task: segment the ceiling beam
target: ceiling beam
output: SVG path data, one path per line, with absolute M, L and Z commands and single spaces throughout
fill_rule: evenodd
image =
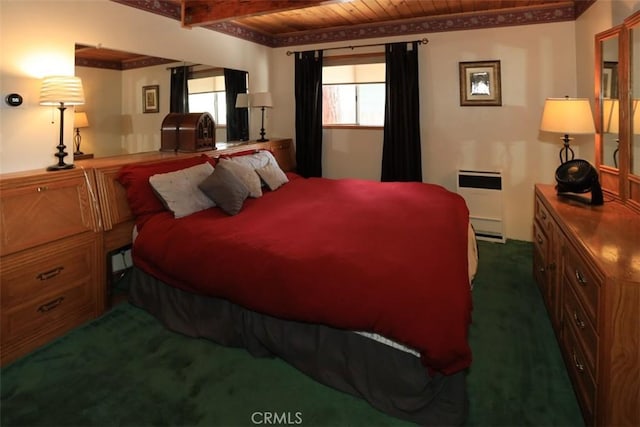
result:
M 197 26 L 203 26 L 224 21 L 245 17 L 285 11 L 339 2 L 344 2 L 344 0 L 262 0 L 258 1 L 244 0 L 181 0 L 182 21 L 182 25 L 186 27 Z

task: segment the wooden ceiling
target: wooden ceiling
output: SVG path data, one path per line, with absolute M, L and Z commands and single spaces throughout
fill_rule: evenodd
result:
M 167 63 L 176 62 L 175 60 L 168 59 L 103 48 L 100 46 L 90 46 L 79 44 L 75 44 L 75 65 L 88 67 L 118 70 L 125 70 L 145 67 Z
M 542 23 L 574 20 L 597 0 L 111 0 L 118 3 L 176 19 L 184 27 L 203 27 L 273 47 L 412 34 Z

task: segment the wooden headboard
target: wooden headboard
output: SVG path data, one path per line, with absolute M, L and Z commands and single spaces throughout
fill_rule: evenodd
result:
M 239 144 L 212 151 L 183 153 L 169 152 L 152 152 L 87 160 L 76 162 L 80 167 L 93 170 L 104 234 L 104 250 L 106 254 L 131 244 L 134 225 L 134 218 L 129 207 L 124 187 L 117 180 L 118 174 L 121 168 L 126 165 L 137 164 L 149 164 L 200 156 L 205 154 L 211 157 L 215 157 L 240 151 L 266 149 L 271 151 L 282 169 L 286 171 L 291 171 L 295 169 L 295 164 L 293 150 L 293 143 L 291 139 L 277 139 L 263 143 L 249 143 Z

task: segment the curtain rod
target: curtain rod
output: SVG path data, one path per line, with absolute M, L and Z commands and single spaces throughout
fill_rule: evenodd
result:
M 375 44 L 371 44 L 352 46 L 352 45 L 340 47 L 334 47 L 322 49 L 316 49 L 318 50 L 329 51 L 327 50 L 348 49 L 352 49 L 365 47 L 384 46 L 386 43 L 379 43 Z M 416 42 L 419 44 L 428 44 L 429 40 L 426 38 L 422 38 L 424 39 L 418 40 L 408 41 L 404 43 L 409 43 Z M 287 51 L 286 54 L 288 56 L 293 55 L 291 54 L 301 53 L 301 51 Z

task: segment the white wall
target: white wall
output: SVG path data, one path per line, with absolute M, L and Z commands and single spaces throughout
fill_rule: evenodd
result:
M 80 43 L 105 47 L 190 62 L 207 64 L 249 71 L 249 91 L 263 91 L 268 89 L 269 73 L 268 64 L 269 48 L 201 28 L 183 29 L 178 21 L 105 0 L 0 0 L 0 61 L 1 79 L 0 86 L 3 96 L 17 91 L 26 100 L 20 108 L 10 108 L 3 101 L 0 107 L 0 173 L 43 168 L 56 162 L 54 155 L 58 143 L 59 115 L 58 110 L 38 105 L 40 79 L 46 75 L 59 74 L 74 75 L 74 44 Z M 65 113 L 65 141 L 68 152 L 72 152 L 72 107 Z M 256 136 L 259 125 L 252 122 L 252 137 Z M 131 90 L 141 91 L 141 85 Z M 73 160 L 68 156 L 65 160 L 69 163 Z

